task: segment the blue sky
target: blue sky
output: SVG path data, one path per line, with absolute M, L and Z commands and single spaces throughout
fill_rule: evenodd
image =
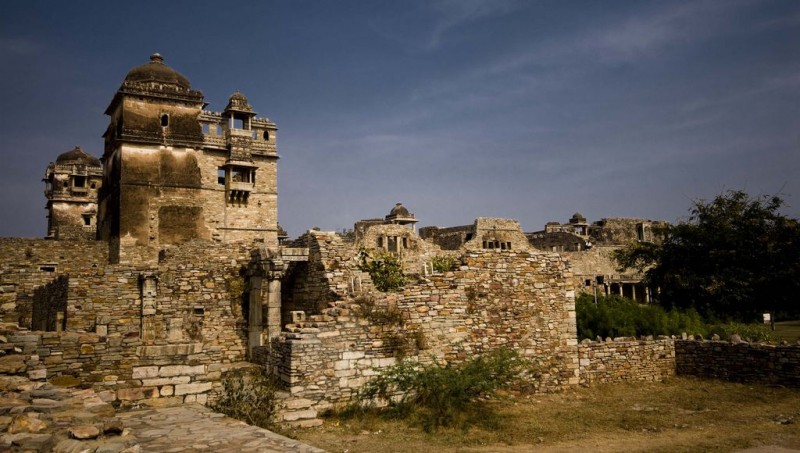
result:
M 788 215 L 800 217 L 800 1 L 475 1 L 299 1 L 226 3 L 201 1 L 14 2 L 4 6 L 0 22 L 0 151 L 4 158 L 0 171 L 0 236 L 44 236 L 46 227 L 42 177 L 49 161 L 76 145 L 99 157 L 107 118 L 102 114 L 129 69 L 146 62 L 155 51 L 206 95 L 210 110 L 221 110 L 232 92 L 240 89 L 258 112 L 279 124 L 279 220 L 293 237 L 314 226 L 327 230 L 350 228 L 357 219 L 385 216 L 396 201 L 404 203 L 424 225 L 450 226 L 468 224 L 477 216 L 515 217 L 527 232 L 541 229 L 548 220 L 565 221 L 577 210 L 593 221 L 605 217 L 641 217 L 673 221 L 686 215 L 693 199 L 711 197 L 729 188 L 784 196 Z

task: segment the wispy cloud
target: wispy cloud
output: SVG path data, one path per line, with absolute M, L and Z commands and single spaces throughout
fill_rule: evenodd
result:
M 788 28 L 796 28 L 800 26 L 800 10 L 794 14 L 782 17 L 774 18 L 760 22 L 754 25 L 754 29 L 759 31 L 766 30 L 772 30 Z
M 490 17 L 507 14 L 525 5 L 521 2 L 510 0 L 438 0 L 430 5 L 437 13 L 438 17 L 433 27 L 426 45 L 427 50 L 433 50 L 438 48 L 448 33 L 462 26 Z
M 26 55 L 34 55 L 43 51 L 44 47 L 41 43 L 27 38 L 13 37 L 0 37 L 0 55 L 7 55 L 21 56 Z

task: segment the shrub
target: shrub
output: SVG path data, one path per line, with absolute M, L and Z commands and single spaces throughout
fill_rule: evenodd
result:
M 361 258 L 359 268 L 369 274 L 373 283 L 378 290 L 385 292 L 390 292 L 395 291 L 404 285 L 405 281 L 401 263 L 399 259 L 396 255 L 386 252 L 378 252 L 375 256 L 370 256 L 366 251 L 362 250 L 360 254 Z
M 722 324 L 717 324 L 710 326 L 709 335 L 718 334 L 722 340 L 729 340 L 732 334 L 737 334 L 744 340 L 752 342 L 761 342 L 774 340 L 774 335 L 769 327 L 763 324 L 747 324 L 732 322 Z
M 434 256 L 431 261 L 432 267 L 434 272 L 440 273 L 447 272 L 453 269 L 456 262 L 455 258 L 451 256 Z
M 265 428 L 273 428 L 273 417 L 275 413 L 277 383 L 274 377 L 270 375 L 261 367 L 251 367 L 231 370 L 223 374 L 221 382 L 223 390 L 217 399 L 211 406 L 213 410 L 250 424 Z
M 632 300 L 616 296 L 607 296 L 599 297 L 596 305 L 592 296 L 586 294 L 581 294 L 576 301 L 576 316 L 579 338 L 611 337 L 628 336 L 661 335 L 678 335 L 684 332 L 695 334 L 707 335 L 710 330 L 697 311 L 691 309 L 684 311 L 672 309 L 668 312 L 656 305 L 641 305 Z
M 737 333 L 743 339 L 756 342 L 773 340 L 774 336 L 767 326 L 760 324 L 748 324 L 731 322 L 723 324 L 708 324 L 693 307 L 685 311 L 674 308 L 667 311 L 657 305 L 640 305 L 634 301 L 616 296 L 599 297 L 596 306 L 591 295 L 583 294 L 576 299 L 576 316 L 579 338 L 588 338 L 593 339 L 597 336 L 605 337 L 659 335 L 679 335 L 684 332 L 691 334 L 700 334 L 707 337 L 717 334 L 724 340 Z
M 369 320 L 372 324 L 381 325 L 400 325 L 403 323 L 402 314 L 396 307 L 387 305 L 378 305 L 373 297 L 363 295 L 356 298 L 354 302 L 357 304 L 354 311 L 358 316 Z
M 410 361 L 403 361 L 387 370 L 367 383 L 359 392 L 359 401 L 368 405 L 377 399 L 387 401 L 393 410 L 393 414 L 404 417 L 414 414 L 418 415 L 427 431 L 443 426 L 450 426 L 458 420 L 458 416 L 469 412 L 478 401 L 480 397 L 494 394 L 496 390 L 508 387 L 522 370 L 523 362 L 513 350 L 501 349 L 458 364 L 448 363 L 444 365 L 435 361 L 429 365 Z

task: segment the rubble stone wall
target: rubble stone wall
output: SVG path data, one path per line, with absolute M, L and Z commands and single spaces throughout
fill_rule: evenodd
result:
M 778 345 L 742 343 L 732 343 L 721 341 L 709 341 L 677 340 L 675 345 L 676 351 L 676 370 L 678 375 L 690 375 L 720 379 L 735 382 L 757 383 L 767 385 L 780 385 L 800 388 L 800 345 Z
M 577 346 L 573 291 L 568 285 L 569 270 L 564 260 L 557 254 L 504 251 L 473 251 L 463 258 L 464 265 L 457 271 L 433 275 L 405 287 L 398 293 L 355 296 L 332 302 L 320 315 L 309 316 L 307 322 L 290 326 L 273 343 L 269 362 L 295 398 L 310 402 L 300 409 L 306 415 L 349 400 L 355 391 L 382 368 L 393 365 L 402 356 L 424 361 L 432 359 L 460 360 L 501 347 L 511 348 L 547 367 L 539 385 L 542 390 L 562 388 L 578 384 Z
M 602 342 L 593 342 L 585 339 L 578 347 L 578 354 L 580 366 L 580 384 L 588 386 L 599 384 L 614 383 L 630 381 L 660 381 L 675 374 L 676 360 L 675 341 L 671 339 L 647 340 L 638 340 L 634 338 Z
M 67 311 L 69 280 L 66 275 L 61 275 L 50 283 L 42 286 L 35 289 L 32 304 L 32 328 L 36 330 L 49 331 L 63 330 L 64 324 L 63 324 Z M 59 313 L 61 317 L 59 320 Z
M 47 241 L 28 259 L 32 262 L 66 260 L 62 270 L 79 270 L 54 276 L 57 272 L 48 272 L 51 279 L 38 287 L 39 300 L 60 303 L 66 297 L 66 332 L 10 331 L 4 333 L 10 342 L 24 350 L 29 375 L 36 379 L 70 376 L 101 390 L 113 392 L 115 398 L 124 401 L 151 401 L 161 398 L 156 404 L 174 404 L 182 402 L 205 402 L 213 388 L 218 387 L 222 371 L 245 361 L 247 336 L 242 312 L 245 285 L 242 270 L 250 258 L 250 244 L 217 244 L 198 240 L 163 251 L 159 263 L 150 268 L 121 265 L 99 265 L 85 270 L 69 267 L 70 243 L 52 248 Z M 38 270 L 20 266 L 15 279 L 23 284 L 44 280 L 26 276 Z M 145 297 L 143 279 L 154 282 L 152 295 Z M 42 254 L 46 248 L 52 255 Z
M 54 241 L 38 239 L 0 238 L 0 286 L 7 295 L 0 306 L 0 320 L 7 322 L 16 322 L 25 327 L 31 327 L 32 305 L 35 288 L 48 284 L 61 275 L 67 274 L 73 277 L 90 275 L 103 273 L 108 261 L 108 244 L 96 241 Z

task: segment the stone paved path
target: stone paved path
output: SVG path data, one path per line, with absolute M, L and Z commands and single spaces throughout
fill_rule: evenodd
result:
M 183 405 L 185 406 L 134 410 L 117 414 L 126 428 L 130 428 L 143 452 L 258 452 L 325 453 L 320 449 L 316 448 L 274 433 L 213 412 L 201 405 Z

